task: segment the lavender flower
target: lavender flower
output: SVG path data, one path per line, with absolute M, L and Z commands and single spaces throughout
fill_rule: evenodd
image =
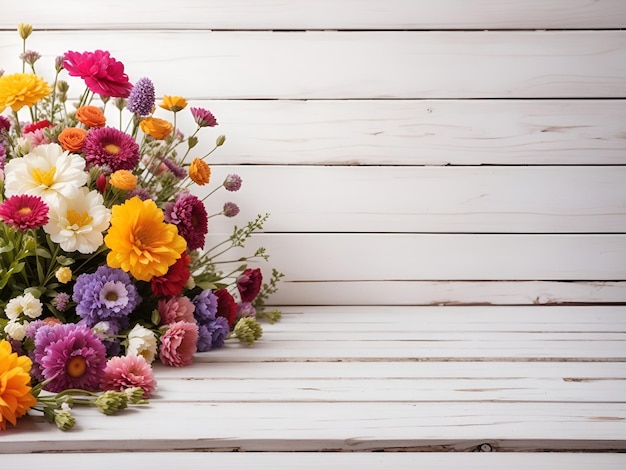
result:
M 202 108 L 192 107 L 191 106 L 190 110 L 193 117 L 196 123 L 200 127 L 213 127 L 218 125 L 217 121 L 213 114 L 208 110 Z
M 215 319 L 217 310 L 217 302 L 218 304 L 217 296 L 209 289 L 205 289 L 193 298 L 192 301 L 195 307 L 194 316 L 199 324 L 205 324 Z
M 237 215 L 240 211 L 238 205 L 232 202 L 226 202 L 224 205 L 223 210 L 223 214 L 227 217 L 233 217 Z
M 89 274 L 85 273 L 78 276 L 74 287 L 72 300 L 77 303 L 76 313 L 86 321 L 87 325 L 92 326 L 101 321 L 116 320 L 123 327 L 127 322 L 127 316 L 134 310 L 141 300 L 134 285 L 126 272 L 106 266 L 100 266 L 95 273 Z
M 127 109 L 140 116 L 147 116 L 151 114 L 155 104 L 155 90 L 154 85 L 151 80 L 146 77 L 143 77 L 138 80 L 133 88 L 132 88 L 128 97 L 127 105 Z
M 226 178 L 225 179 L 223 184 L 226 190 L 233 192 L 237 191 L 241 188 L 242 180 L 240 176 L 236 174 L 228 174 Z

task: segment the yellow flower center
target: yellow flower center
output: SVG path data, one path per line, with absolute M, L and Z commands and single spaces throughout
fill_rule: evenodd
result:
M 66 364 L 66 370 L 67 374 L 73 378 L 77 378 L 82 376 L 86 371 L 86 361 L 84 357 L 80 356 L 71 357 Z
M 53 184 L 56 171 L 56 166 L 47 171 L 40 169 L 42 168 L 37 168 L 33 169 L 32 174 L 33 178 L 38 184 L 49 187 Z
M 104 146 L 105 149 L 109 154 L 116 155 L 120 152 L 120 148 L 118 145 L 111 143 L 108 144 Z
M 81 227 L 90 224 L 93 220 L 93 218 L 89 216 L 87 212 L 80 213 L 70 208 L 67 212 L 67 219 L 70 226 Z
M 30 214 L 32 211 L 33 210 L 29 207 L 23 207 L 19 209 L 18 208 L 17 213 L 22 216 L 26 216 Z

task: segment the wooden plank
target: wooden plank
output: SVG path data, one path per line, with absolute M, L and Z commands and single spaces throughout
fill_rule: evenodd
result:
M 529 281 L 393 281 L 337 281 L 333 282 L 315 281 L 305 281 L 295 282 L 285 281 L 280 284 L 279 291 L 271 296 L 271 302 L 277 305 L 378 305 L 382 303 L 389 305 L 473 305 L 477 304 L 502 305 L 537 305 L 626 303 L 626 282 L 605 282 L 601 281 L 589 282 Z
M 231 173 L 237 173 L 243 178 L 245 186 L 236 195 L 224 192 L 209 201 L 214 207 L 213 212 L 219 212 L 226 198 L 236 201 L 242 209 L 235 222 L 252 220 L 260 211 L 272 214 L 264 228 L 271 232 L 333 232 L 508 233 L 626 233 L 626 166 L 461 167 L 366 167 L 232 166 L 214 167 L 212 173 L 213 183 L 205 188 L 195 186 L 194 191 L 204 197 Z M 234 220 L 223 217 L 212 220 L 212 231 L 223 232 L 231 226 Z
M 153 79 L 159 94 L 179 94 L 191 99 L 283 99 L 498 98 L 625 98 L 626 92 L 626 31 L 448 32 L 305 32 L 107 31 L 81 31 L 80 50 L 107 49 L 124 64 L 132 81 L 146 75 Z M 52 64 L 53 58 L 69 49 L 76 49 L 77 33 L 64 31 L 40 31 L 29 40 L 29 47 L 42 53 L 41 71 L 44 63 Z M 20 38 L 12 31 L 0 33 L 0 61 L 7 72 L 19 69 Z M 176 61 L 177 67 L 171 67 L 171 60 L 163 61 L 164 56 Z M 274 58 L 271 68 L 267 66 L 268 57 Z M 253 70 L 255 79 L 248 78 Z
M 286 272 L 285 281 L 336 281 L 357 280 L 361 281 L 408 280 L 596 280 L 618 281 L 626 279 L 626 235 L 568 235 L 460 234 L 345 234 L 260 234 L 252 237 L 245 252 L 253 253 L 257 246 L 264 246 L 270 255 L 272 267 Z M 380 291 L 380 304 L 384 303 L 386 292 Z M 287 290 L 290 284 L 286 283 L 282 286 Z M 241 255 L 233 249 L 233 256 Z M 209 240 L 223 239 L 217 236 Z M 303 298 L 304 304 L 310 300 Z
M 431 403 L 424 405 L 403 403 L 165 403 L 154 400 L 151 405 L 134 412 L 121 413 L 113 417 L 104 417 L 94 409 L 80 409 L 77 413 L 80 425 L 75 432 L 65 433 L 52 428 L 42 417 L 22 419 L 18 430 L 8 428 L 0 442 L 0 453 L 79 451 L 83 452 L 132 450 L 136 451 L 171 450 L 309 451 L 330 450 L 366 451 L 387 449 L 420 450 L 473 450 L 485 442 L 497 451 L 524 450 L 626 450 L 626 408 L 623 404 L 487 403 Z
M 189 104 L 210 109 L 218 119 L 219 127 L 202 131 L 194 154 L 202 155 L 211 150 L 215 137 L 221 133 L 227 136 L 227 143 L 211 156 L 211 162 L 223 164 L 346 165 L 477 165 L 484 164 L 513 165 L 626 164 L 626 141 L 621 123 L 626 121 L 626 101 L 618 100 L 269 100 L 232 100 L 194 101 Z M 183 111 L 176 117 L 180 127 L 188 134 L 195 128 L 189 112 Z M 111 113 L 110 122 L 115 126 L 118 122 L 117 113 Z M 170 118 L 163 110 L 156 110 L 159 117 Z
M 565 28 L 622 28 L 626 23 L 626 8 L 621 0 L 598 0 L 591 2 L 580 0 L 503 0 L 496 2 L 489 0 L 440 0 L 436 2 L 425 0 L 390 0 L 383 2 L 375 0 L 294 0 L 287 1 L 251 0 L 178 0 L 175 9 L 168 8 L 164 3 L 139 0 L 128 2 L 108 0 L 106 4 L 108 15 L 84 15 L 79 0 L 59 0 L 53 5 L 43 0 L 31 0 L 28 20 L 40 28 L 51 29 L 85 28 L 126 29 L 180 28 L 185 29 L 431 29 L 478 29 L 527 28 L 534 29 Z M 12 28 L 25 19 L 17 3 L 6 5 L 0 24 L 0 28 Z
M 226 470 L 252 467 L 259 470 L 316 470 L 323 468 L 330 470 L 343 470 L 347 468 L 358 468 L 362 470 L 388 469 L 411 470 L 422 465 L 429 469 L 454 470 L 461 468 L 469 470 L 499 469 L 514 470 L 525 470 L 544 466 L 552 468 L 567 468 L 579 470 L 622 470 L 626 464 L 626 454 L 588 453 L 517 453 L 490 452 L 461 453 L 447 452 L 404 453 L 390 452 L 360 453 L 325 453 L 321 452 L 301 453 L 259 453 L 161 452 L 157 454 L 144 452 L 121 452 L 117 453 L 41 454 L 6 454 L 2 456 L 3 461 L 11 465 L 32 468 L 44 467 L 49 470 L 65 470 L 69 468 L 91 467 L 106 470 L 116 470 L 121 467 L 140 468 L 148 463 L 152 470 L 168 470 L 172 468 L 218 468 Z

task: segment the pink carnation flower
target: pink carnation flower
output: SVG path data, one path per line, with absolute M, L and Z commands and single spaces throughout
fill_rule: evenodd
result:
M 144 357 L 139 355 L 130 355 L 128 356 L 117 356 L 109 359 L 104 370 L 104 374 L 100 385 L 102 390 L 122 391 L 127 388 L 138 387 L 142 388 L 144 392 L 143 397 L 149 399 L 157 384 L 152 369 Z
M 63 66 L 68 72 L 70 76 L 75 76 L 80 77 L 84 80 L 87 87 L 94 93 L 109 97 L 126 98 L 129 96 L 132 86 L 127 75 L 124 72 L 124 64 L 111 57 L 108 51 L 97 50 L 93 52 L 85 52 L 81 53 L 73 51 L 69 51 L 64 54 L 64 59 Z
M 158 302 L 157 309 L 161 319 L 161 325 L 169 325 L 181 321 L 192 323 L 195 323 L 194 313 L 195 309 L 195 306 L 190 299 L 184 296 L 167 299 L 161 298 Z
M 183 321 L 179 321 L 170 325 L 167 331 L 162 335 L 159 356 L 162 363 L 168 366 L 181 367 L 191 364 L 195 352 L 197 348 L 198 332 L 198 328 L 197 324 Z

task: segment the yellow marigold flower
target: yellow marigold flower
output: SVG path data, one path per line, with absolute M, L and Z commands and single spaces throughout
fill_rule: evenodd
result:
M 165 95 L 162 102 L 158 105 L 162 108 L 173 112 L 177 112 L 183 109 L 187 106 L 187 101 L 185 98 L 178 96 L 173 96 Z
M 31 107 L 47 96 L 52 92 L 52 87 L 40 77 L 36 75 L 27 73 L 17 73 L 13 74 L 0 76 L 0 112 L 3 112 L 9 106 L 15 113 L 25 106 Z
M 149 135 L 158 140 L 162 140 L 166 138 L 173 130 L 173 125 L 169 122 L 165 120 L 159 118 L 151 117 L 147 117 L 140 122 L 140 126 L 143 132 Z
M 137 177 L 128 170 L 118 170 L 110 175 L 109 183 L 113 186 L 119 189 L 129 191 L 135 188 L 137 184 Z
M 59 267 L 55 273 L 55 277 L 56 277 L 58 281 L 64 284 L 68 283 L 71 280 L 72 276 L 72 272 L 70 268 L 68 267 Z
M 194 158 L 190 165 L 189 170 L 189 176 L 196 184 L 201 185 L 209 184 L 211 172 L 210 168 L 208 164 L 202 160 L 198 158 Z
M 113 206 L 109 230 L 104 240 L 107 247 L 111 250 L 107 256 L 107 264 L 113 268 L 121 268 L 139 280 L 150 281 L 152 277 L 165 275 L 170 267 L 179 258 L 186 248 L 186 240 L 178 234 L 177 226 L 164 222 L 164 214 L 151 199 L 143 201 L 136 196 L 119 205 Z
M 6 421 L 15 426 L 18 418 L 24 415 L 30 408 L 36 404 L 36 400 L 31 393 L 32 388 L 30 384 L 31 380 L 30 373 L 32 362 L 28 356 L 19 356 L 13 352 L 10 343 L 5 340 L 0 340 L 0 430 L 6 429 Z

